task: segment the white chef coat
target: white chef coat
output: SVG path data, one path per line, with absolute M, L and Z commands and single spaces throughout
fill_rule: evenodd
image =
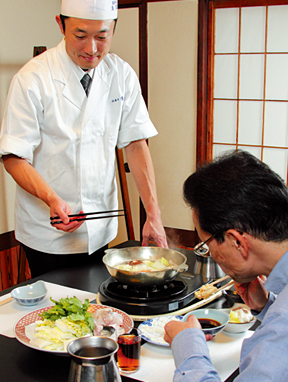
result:
M 146 139 L 158 134 L 150 119 L 142 96 L 138 79 L 132 68 L 115 54 L 108 54 L 95 69 L 88 99 L 76 74 L 79 69 L 66 53 L 64 39 L 58 46 L 32 59 L 14 76 L 9 90 L 0 137 L 0 155 L 15 154 L 31 163 L 58 195 L 70 205 L 74 213 L 118 209 L 117 188 L 115 174 L 115 147 L 122 148 L 134 140 Z M 93 252 L 111 241 L 117 235 L 117 218 L 87 221 L 73 233 L 60 232 L 50 225 L 50 211 L 46 204 L 17 186 L 16 199 L 16 239 L 29 247 L 46 253 L 74 253 Z

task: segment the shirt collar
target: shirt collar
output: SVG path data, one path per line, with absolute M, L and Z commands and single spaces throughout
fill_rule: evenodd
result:
M 288 280 L 288 250 L 281 258 L 277 263 L 269 275 L 265 284 L 265 288 L 269 291 L 274 292 L 272 293 L 278 294 L 282 291 L 287 284 Z
M 73 64 L 73 70 L 75 74 L 79 80 L 80 81 L 86 73 L 93 79 L 93 75 L 94 75 L 95 68 L 94 68 L 89 71 L 85 71 L 82 69 L 77 65 L 73 62 L 74 66 Z

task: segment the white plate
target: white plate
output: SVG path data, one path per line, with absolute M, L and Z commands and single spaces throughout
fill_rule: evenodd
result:
M 183 317 L 178 315 L 179 316 L 160 316 L 155 318 L 149 319 L 139 325 L 139 330 L 140 328 L 142 338 L 148 342 L 149 342 L 156 345 L 164 346 L 168 347 L 170 345 L 163 339 L 164 333 L 164 327 L 168 322 L 172 320 L 180 321 L 184 318 Z
M 59 355 L 68 355 L 67 351 L 63 351 L 47 350 L 38 348 L 29 344 L 30 340 L 26 337 L 25 332 L 25 327 L 33 323 L 38 320 L 43 318 L 39 316 L 42 312 L 47 311 L 54 306 L 48 306 L 34 311 L 29 313 L 24 316 L 18 321 L 14 327 L 14 333 L 17 340 L 23 344 L 31 348 L 42 351 Z M 123 327 L 126 333 L 130 332 L 134 325 L 134 323 L 132 319 L 129 315 L 122 311 L 113 307 L 102 305 L 94 304 L 90 304 L 88 311 L 92 313 L 99 309 L 103 309 L 108 308 L 112 309 L 112 311 L 121 314 L 123 318 L 123 325 L 120 327 Z

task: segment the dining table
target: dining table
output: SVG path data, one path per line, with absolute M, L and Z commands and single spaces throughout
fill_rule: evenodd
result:
M 17 381 L 22 382 L 66 382 L 68 378 L 71 360 L 69 356 L 61 356 L 31 348 L 18 341 L 15 337 L 3 335 L 0 329 L 0 347 L 1 351 L 0 362 L 0 381 L 5 382 Z M 23 286 L 41 280 L 55 288 L 72 288 L 71 290 L 81 293 L 96 296 L 100 285 L 110 276 L 100 257 L 93 266 L 81 265 L 74 268 L 64 268 L 49 272 L 42 275 L 26 281 L 18 286 Z M 146 355 L 155 350 L 161 359 L 155 366 L 166 368 L 164 361 L 171 368 L 171 382 L 173 379 L 173 370 L 174 366 L 172 352 L 170 348 L 155 347 L 151 346 L 146 341 L 142 340 L 141 353 L 141 358 L 144 350 Z M 167 382 L 166 377 L 152 376 L 146 373 L 147 377 L 140 379 L 137 373 L 128 375 L 121 375 L 123 382 L 133 382 L 137 381 L 152 382 L 157 378 L 158 382 Z M 222 308 L 225 303 L 225 299 L 223 296 L 210 303 L 208 307 L 216 309 Z M 141 242 L 129 240 L 115 247 L 119 248 L 132 247 L 141 245 Z M 225 379 L 226 382 L 232 382 L 239 373 L 237 365 L 234 369 L 229 371 L 229 375 Z M 187 264 L 191 270 L 195 261 L 194 254 L 190 249 L 187 256 Z M 0 301 L 12 291 L 16 286 L 0 291 Z M 0 307 L 0 316 L 4 314 L 7 309 L 4 305 Z M 237 338 L 238 354 L 240 351 L 240 345 L 241 339 Z M 149 370 L 149 365 L 146 360 L 145 368 Z M 16 301 L 6 304 L 6 307 L 12 303 L 17 305 Z M 30 311 L 38 309 L 35 307 L 30 307 Z M 135 326 L 140 325 L 136 321 Z M 97 303 L 95 300 L 89 302 Z

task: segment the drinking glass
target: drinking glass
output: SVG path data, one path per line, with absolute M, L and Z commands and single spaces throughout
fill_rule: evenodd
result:
M 141 336 L 140 332 L 137 328 L 133 328 L 130 333 L 124 334 L 118 336 L 118 342 L 119 348 L 117 353 L 118 363 L 119 368 L 122 372 L 131 373 L 135 372 L 139 369 L 140 365 Z

